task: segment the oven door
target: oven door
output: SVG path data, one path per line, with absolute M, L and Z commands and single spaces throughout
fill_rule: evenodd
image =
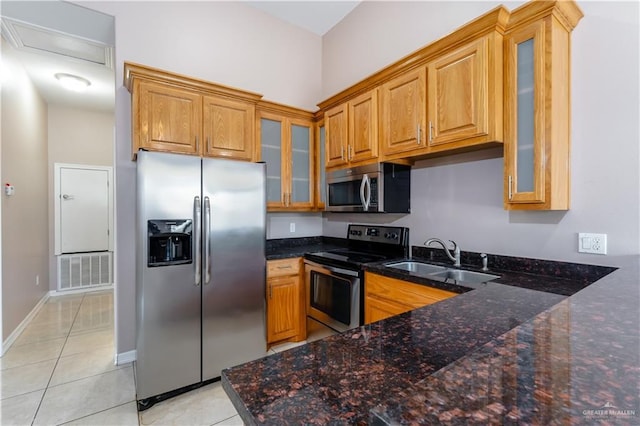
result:
M 322 265 L 313 262 L 305 261 L 305 267 L 307 298 L 307 315 L 339 332 L 360 326 L 360 310 L 361 306 L 360 295 L 360 280 L 358 271 L 349 270 Z

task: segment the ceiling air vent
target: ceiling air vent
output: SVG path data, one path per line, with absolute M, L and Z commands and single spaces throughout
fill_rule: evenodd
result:
M 45 53 L 106 66 L 113 70 L 113 52 L 110 46 L 101 43 L 19 21 L 2 17 L 2 34 L 17 50 L 30 51 L 36 53 Z

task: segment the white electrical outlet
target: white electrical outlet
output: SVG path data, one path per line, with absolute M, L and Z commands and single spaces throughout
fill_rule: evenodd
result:
M 596 254 L 607 255 L 607 234 L 583 233 L 578 233 L 578 252 Z
M 290 224 L 290 233 L 295 233 L 295 224 L 296 223 L 292 222 Z

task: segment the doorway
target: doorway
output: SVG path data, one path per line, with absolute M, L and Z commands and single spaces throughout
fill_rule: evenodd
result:
M 112 284 L 113 246 L 112 230 L 113 226 L 113 200 L 112 167 L 54 163 L 54 253 L 57 258 L 57 291 L 85 289 Z

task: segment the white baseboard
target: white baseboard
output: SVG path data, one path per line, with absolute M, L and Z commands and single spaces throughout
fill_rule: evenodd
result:
M 0 351 L 0 356 L 3 356 L 10 347 L 38 313 L 42 307 L 50 297 L 50 292 L 47 292 L 39 301 L 30 312 L 16 328 L 7 338 L 4 342 L 1 342 Z
M 75 294 L 95 292 L 100 291 L 111 290 L 115 289 L 113 285 L 106 285 L 102 286 L 98 286 L 85 288 L 81 288 L 61 291 L 59 290 L 52 290 L 48 293 L 51 297 L 55 297 Z
M 117 353 L 115 357 L 115 364 L 117 365 L 121 365 L 135 361 L 136 361 L 137 357 L 137 355 L 136 350 L 132 350 L 130 351 L 121 353 Z

